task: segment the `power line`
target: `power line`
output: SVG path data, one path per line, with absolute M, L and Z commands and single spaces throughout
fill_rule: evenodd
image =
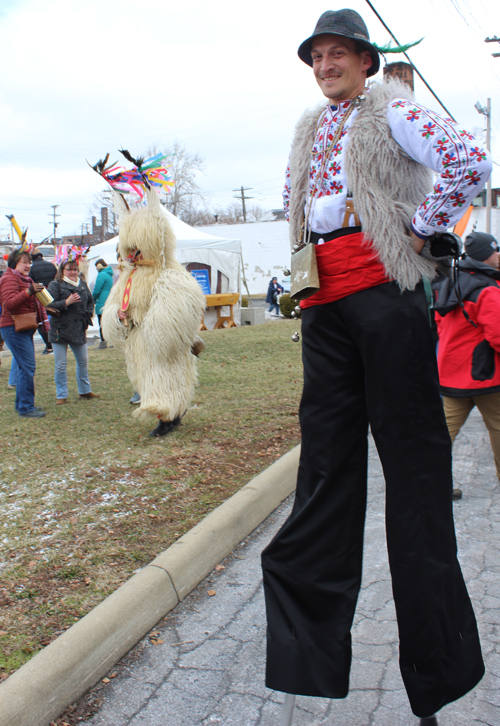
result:
M 408 61 L 422 81 L 451 119 L 456 122 L 453 116 L 439 98 L 414 64 L 406 52 L 404 52 L 404 56 L 406 57 Z M 395 36 L 381 17 L 370 1 L 371 0 L 366 0 L 367 3 L 384 27 L 394 40 L 399 47 L 401 45 Z

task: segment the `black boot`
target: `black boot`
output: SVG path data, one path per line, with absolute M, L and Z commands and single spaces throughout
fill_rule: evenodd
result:
M 154 437 L 161 437 L 166 435 L 176 427 L 180 424 L 180 417 L 176 417 L 173 421 L 164 421 L 160 419 L 157 427 L 150 432 L 149 431 L 149 436 Z
M 436 717 L 434 714 L 433 716 L 425 718 L 421 718 L 420 721 L 420 726 L 438 726 L 438 722 Z

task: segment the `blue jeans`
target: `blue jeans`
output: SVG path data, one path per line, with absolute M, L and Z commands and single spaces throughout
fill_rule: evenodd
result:
M 68 397 L 67 373 L 67 347 L 69 346 L 73 352 L 76 362 L 76 375 L 78 391 L 79 394 L 85 394 L 91 392 L 91 388 L 88 375 L 88 350 L 86 344 L 81 345 L 77 345 L 70 343 L 60 343 L 52 343 L 54 353 L 55 365 L 55 375 L 56 395 L 58 399 L 64 399 Z
M 275 314 L 278 315 L 280 314 L 280 308 L 278 303 L 271 303 L 269 309 L 268 308 L 268 313 L 271 313 L 274 308 L 275 310 Z
M 16 385 L 16 393 L 15 408 L 18 413 L 24 414 L 34 408 L 34 378 L 36 365 L 33 339 L 34 331 L 24 332 L 16 332 L 14 325 L 2 328 L 2 335 L 15 360 L 18 367 Z
M 13 355 L 10 369 L 9 376 L 8 384 L 12 386 L 17 386 L 18 373 L 19 369 L 18 365 Z

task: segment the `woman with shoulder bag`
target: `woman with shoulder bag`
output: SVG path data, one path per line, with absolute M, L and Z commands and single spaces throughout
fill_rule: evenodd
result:
M 49 340 L 53 345 L 55 364 L 56 405 L 66 404 L 68 395 L 67 372 L 67 349 L 69 345 L 75 357 L 76 363 L 76 375 L 79 398 L 84 399 L 99 398 L 97 394 L 92 393 L 88 373 L 88 356 L 86 330 L 91 323 L 94 309 L 93 297 L 85 281 L 79 278 L 77 260 L 70 257 L 60 264 L 55 278 L 49 285 L 48 290 L 54 299 L 50 305 L 51 311 L 55 311 L 50 320 Z
M 33 336 L 36 329 L 41 323 L 48 331 L 48 321 L 44 308 L 35 297 L 35 293 L 40 291 L 45 287 L 40 283 L 34 283 L 28 275 L 31 264 L 30 252 L 17 249 L 11 252 L 7 260 L 8 267 L 0 279 L 0 296 L 2 311 L 0 322 L 3 337 L 18 367 L 16 389 L 15 409 L 21 417 L 38 418 L 46 415 L 44 411 L 34 405 L 34 378 L 36 365 Z

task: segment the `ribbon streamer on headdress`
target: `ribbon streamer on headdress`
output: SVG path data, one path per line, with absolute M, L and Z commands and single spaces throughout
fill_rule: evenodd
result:
M 146 189 L 154 188 L 169 193 L 174 181 L 169 170 L 169 166 L 162 163 L 169 155 L 158 154 L 146 159 L 140 158 L 136 159 L 126 150 L 120 150 L 123 156 L 135 166 L 131 169 L 120 167 L 116 161 L 108 166 L 109 154 L 91 167 L 104 178 L 117 193 L 124 195 L 133 192 L 142 200 Z
M 75 245 L 63 245 L 56 248 L 55 259 L 57 266 L 63 263 L 74 262 L 79 263 L 89 250 L 89 246 L 79 247 Z

